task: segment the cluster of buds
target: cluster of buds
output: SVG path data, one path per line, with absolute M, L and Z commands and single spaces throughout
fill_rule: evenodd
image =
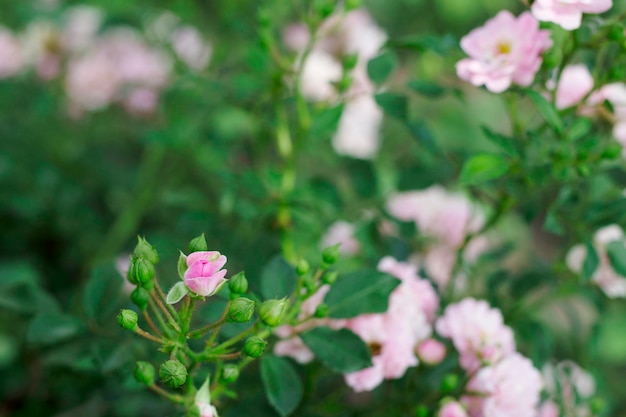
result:
M 147 242 L 145 238 L 138 237 L 138 242 L 133 252 L 130 265 L 127 276 L 129 282 L 137 286 L 131 294 L 131 298 L 134 304 L 142 311 L 146 310 L 149 300 L 149 292 L 155 287 L 155 266 L 159 261 L 159 256 L 156 250 Z

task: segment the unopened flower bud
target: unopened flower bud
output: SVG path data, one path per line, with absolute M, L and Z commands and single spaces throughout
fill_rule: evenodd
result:
M 138 286 L 131 294 L 131 299 L 134 304 L 142 311 L 146 310 L 149 300 L 149 294 L 147 290 Z
M 262 322 L 267 325 L 272 327 L 276 327 L 280 325 L 286 313 L 289 306 L 287 299 L 282 299 L 278 300 L 270 300 L 266 301 L 260 306 L 259 311 L 259 315 Z
M 328 305 L 324 304 L 320 304 L 316 309 L 313 315 L 317 318 L 323 318 L 327 317 L 329 313 L 329 309 Z
M 243 271 L 237 274 L 230 279 L 229 284 L 229 289 L 231 293 L 236 294 L 245 294 L 248 289 L 248 282 Z
M 162 382 L 169 386 L 174 388 L 179 387 L 184 384 L 187 378 L 188 373 L 186 368 L 180 361 L 176 360 L 168 360 L 161 365 L 159 369 L 159 376 Z
M 239 369 L 236 365 L 228 364 L 227 363 L 222 370 L 221 376 L 221 380 L 226 383 L 230 383 L 234 382 L 238 379 L 239 375 Z
M 339 259 L 340 255 L 339 246 L 341 245 L 339 244 L 338 244 L 325 248 L 322 254 L 323 261 L 328 264 L 334 264 Z
M 137 326 L 138 316 L 136 312 L 128 309 L 123 309 L 117 316 L 117 320 L 119 325 L 123 328 L 129 330 L 134 330 Z
M 344 69 L 349 70 L 351 70 L 355 68 L 357 64 L 358 60 L 358 54 L 349 54 L 344 56 L 343 61 L 343 65 Z
M 148 260 L 144 258 L 133 256 L 130 267 L 128 273 L 128 278 L 131 283 L 138 285 L 143 285 L 149 282 L 154 279 L 155 275 L 155 271 L 154 264 Z
M 157 264 L 159 261 L 159 257 L 157 252 L 152 245 L 149 244 L 146 239 L 142 237 L 138 237 L 138 242 L 132 254 L 136 257 L 143 258 L 147 260 L 153 264 Z
M 235 323 L 243 323 L 248 322 L 252 318 L 255 308 L 256 303 L 252 300 L 248 298 L 243 297 L 239 297 L 231 301 L 226 318 L 228 322 Z
M 338 276 L 338 272 L 336 271 L 330 271 L 325 273 L 322 277 L 322 281 L 325 285 L 326 284 L 332 285 L 336 280 Z
M 440 363 L 444 358 L 446 354 L 446 350 L 445 345 L 437 340 L 433 339 L 427 339 L 418 345 L 417 350 L 417 354 L 420 359 L 425 363 L 429 365 L 435 365 Z
M 296 271 L 299 276 L 302 276 L 309 272 L 310 268 L 308 263 L 305 259 L 301 259 L 298 263 L 296 267 Z
M 204 233 L 199 236 L 191 240 L 190 244 L 189 245 L 190 252 L 194 253 L 192 252 L 206 251 L 208 250 L 208 246 L 205 237 Z
M 267 343 L 264 339 L 258 336 L 253 336 L 246 339 L 244 344 L 243 353 L 247 356 L 253 358 L 257 358 L 261 356 L 265 350 Z
M 445 375 L 442 381 L 441 388 L 441 392 L 444 393 L 448 393 L 454 391 L 457 387 L 459 383 L 459 378 L 457 374 L 454 374 L 450 373 Z
M 136 363 L 134 372 L 134 376 L 137 381 L 145 385 L 151 386 L 154 382 L 155 376 L 155 369 L 153 365 L 148 362 L 140 361 Z

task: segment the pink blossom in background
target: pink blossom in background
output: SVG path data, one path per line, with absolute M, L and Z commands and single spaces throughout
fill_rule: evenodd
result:
M 0 26 L 0 79 L 14 76 L 21 72 L 25 64 L 22 50 L 23 47 L 19 39 L 8 29 Z
M 132 255 L 128 254 L 118 256 L 115 260 L 115 267 L 117 271 L 120 275 L 123 281 L 123 290 L 126 294 L 130 295 L 132 291 L 137 287 L 130 283 L 127 277 L 131 262 L 131 256 Z
M 64 18 L 64 23 L 61 36 L 61 42 L 64 49 L 75 53 L 85 50 L 96 42 L 97 34 L 101 26 L 104 17 L 102 11 L 94 7 L 82 5 L 72 7 L 66 11 Z
M 418 344 L 416 352 L 419 358 L 425 363 L 431 365 L 435 365 L 440 363 L 445 358 L 446 352 L 446 348 L 444 344 L 435 339 L 428 339 Z
M 200 412 L 200 417 L 218 417 L 218 415 L 217 411 L 215 407 L 208 403 L 196 403 Z
M 273 353 L 278 356 L 285 356 L 290 357 L 299 363 L 303 364 L 310 363 L 314 358 L 314 354 L 304 343 L 300 337 L 296 336 L 292 336 L 277 342 L 274 347 Z M 276 335 L 280 337 L 279 333 L 275 332 Z
M 148 88 L 138 88 L 131 91 L 125 98 L 123 102 L 124 107 L 131 113 L 140 115 L 145 114 L 150 114 L 154 112 L 158 104 L 158 93 Z
M 612 267 L 606 251 L 606 247 L 610 242 L 618 241 L 626 245 L 622 229 L 617 225 L 610 225 L 597 230 L 593 237 L 593 245 L 599 258 L 599 264 L 592 276 L 592 281 L 601 288 L 606 295 L 611 298 L 622 298 L 626 297 L 626 279 L 618 274 Z M 571 270 L 577 273 L 581 273 L 584 262 L 587 256 L 587 251 L 585 245 L 580 244 L 571 248 L 566 257 L 566 263 Z
M 332 144 L 334 149 L 337 154 L 350 156 L 355 158 L 364 159 L 371 159 L 375 157 L 378 152 L 380 145 L 380 128 L 383 118 L 383 113 L 376 103 L 373 97 L 369 95 L 360 95 L 347 102 L 344 107 L 337 131 L 333 137 Z
M 357 66 L 351 71 L 352 85 L 345 93 L 345 104 L 338 128 L 332 140 L 333 147 L 338 154 L 360 159 L 373 159 L 378 152 L 380 144 L 380 126 L 384 115 L 373 98 L 375 87 L 371 82 L 367 74 L 367 62 L 376 55 L 387 39 L 385 32 L 378 26 L 365 9 L 358 9 L 343 15 L 332 15 L 321 25 L 316 42 L 304 65 L 299 87 L 305 97 L 311 101 L 334 102 L 340 98 L 334 83 L 340 81 L 343 71 L 342 61 L 345 55 L 357 54 Z M 296 52 L 302 52 L 311 38 L 308 29 L 302 24 L 293 24 L 282 31 L 285 44 Z
M 451 339 L 460 356 L 460 364 L 465 370 L 472 372 L 481 367 L 483 363 L 494 363 L 511 354 L 515 351 L 515 344 L 512 330 L 504 324 L 502 315 L 499 310 L 492 308 L 484 301 L 479 301 L 472 298 L 467 298 L 459 302 L 448 306 L 441 317 L 437 320 L 436 329 L 440 336 Z
M 399 278 L 402 282 L 390 295 L 388 311 L 382 314 L 368 314 L 347 320 L 345 326 L 361 337 L 372 348 L 373 367 L 345 375 L 346 383 L 356 391 L 367 391 L 376 387 L 385 379 L 394 379 L 402 377 L 408 368 L 419 364 L 415 351 L 419 343 L 429 337 L 432 331 L 432 324 L 439 302 L 438 297 L 431 285 L 417 275 L 417 268 L 413 265 L 397 261 L 390 257 L 385 257 L 379 263 L 378 269 Z
M 73 60 L 68 65 L 65 83 L 66 92 L 71 102 L 79 108 L 87 110 L 99 110 L 109 105 L 115 98 L 121 84 L 114 62 L 101 52 L 95 52 Z
M 600 106 L 604 101 L 608 101 L 613 108 L 614 116 L 613 136 L 625 149 L 622 155 L 626 158 L 626 84 L 624 83 L 612 83 L 604 86 L 590 95 L 588 100 L 588 104 L 593 107 L 583 109 L 585 114 L 594 114 L 594 106 Z
M 193 293 L 203 296 L 209 296 L 215 294 L 226 281 L 225 276 L 228 270 L 222 269 L 227 261 L 226 256 L 222 255 L 217 251 L 201 251 L 199 252 L 194 252 L 187 256 L 186 260 L 188 268 L 184 274 L 184 283 Z
M 355 226 L 347 221 L 339 220 L 332 224 L 323 236 L 321 240 L 321 248 L 326 248 L 340 243 L 339 249 L 340 253 L 346 255 L 353 255 L 359 252 L 360 248 L 360 242 L 354 237 L 355 230 Z
M 577 64 L 565 67 L 561 74 L 556 92 L 556 105 L 557 109 L 564 109 L 576 105 L 588 94 L 592 91 L 594 84 L 593 77 L 585 64 Z
M 548 400 L 543 403 L 539 408 L 537 417 L 559 417 L 560 415 L 560 410 L 558 406 L 558 405 L 553 402 Z
M 172 35 L 171 40 L 173 48 L 178 57 L 190 68 L 196 70 L 202 70 L 208 65 L 212 52 L 212 48 L 202 37 L 198 30 L 190 26 L 181 26 L 176 29 Z
M 456 401 L 452 401 L 445 403 L 443 407 L 438 411 L 437 417 L 467 417 L 468 415 L 463 405 Z
M 517 353 L 513 353 L 493 365 L 480 369 L 467 385 L 466 390 L 469 394 L 463 399 L 469 409 L 471 417 L 536 417 L 538 405 L 543 384 L 540 372 L 534 368 L 530 360 Z
M 568 30 L 578 29 L 581 25 L 583 13 L 592 14 L 597 14 L 607 12 L 612 6 L 612 0 L 535 0 L 531 7 L 532 14 L 539 20 L 553 22 Z
M 473 30 L 467 35 L 461 39 L 461 46 L 463 50 L 469 57 L 458 62 L 456 67 L 458 76 L 463 80 L 468 81 L 476 86 L 485 85 L 490 92 L 499 93 L 505 91 L 513 83 L 523 86 L 531 85 L 542 61 L 541 54 L 551 46 L 550 32 L 546 30 L 540 30 L 538 21 L 528 12 L 523 13 L 517 18 L 507 11 L 501 11 L 482 27 Z

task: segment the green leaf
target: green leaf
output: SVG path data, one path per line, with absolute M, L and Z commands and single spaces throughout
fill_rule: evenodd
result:
M 355 317 L 361 314 L 370 313 L 381 313 L 387 311 L 389 295 L 400 284 L 400 280 L 391 276 L 377 271 L 369 270 L 363 270 L 340 276 L 336 283 L 332 286 L 325 299 L 325 303 L 329 306 L 329 316 L 333 318 L 348 318 Z
M 614 270 L 620 275 L 626 277 L 626 247 L 623 241 L 615 241 L 609 243 L 606 247 L 608 256 L 611 264 Z
M 553 105 L 540 94 L 534 91 L 530 90 L 526 90 L 526 92 L 529 97 L 534 104 L 538 111 L 545 120 L 557 133 L 561 133 L 563 130 L 563 123 L 557 111 Z
M 382 84 L 389 76 L 397 65 L 397 58 L 392 51 L 387 50 L 370 60 L 367 65 L 367 70 L 369 78 L 376 84 Z
M 430 81 L 422 80 L 412 80 L 408 82 L 408 87 L 418 93 L 427 97 L 434 98 L 442 96 L 446 91 L 446 89 L 435 83 Z
M 179 276 L 181 280 L 184 279 L 184 274 L 186 271 L 188 267 L 186 262 L 187 256 L 181 251 L 180 250 L 179 260 L 178 258 L 177 265 L 177 271 Z
M 566 137 L 567 141 L 573 142 L 577 141 L 588 135 L 591 130 L 592 126 L 591 121 L 587 119 L 583 118 L 576 118 L 567 132 Z
M 286 416 L 292 413 L 301 401 L 303 393 L 303 388 L 299 376 L 288 359 L 283 358 L 272 355 L 266 355 L 261 360 L 261 376 L 267 397 L 273 408 L 282 416 Z
M 357 371 L 372 366 L 370 351 L 368 347 L 363 340 L 351 331 L 347 329 L 334 330 L 327 327 L 318 327 L 300 335 L 305 344 L 312 350 L 316 357 L 327 367 L 340 373 L 348 373 Z
M 265 299 L 281 298 L 290 296 L 295 289 L 297 278 L 297 274 L 294 267 L 291 265 L 280 256 L 275 256 L 265 267 L 261 275 L 261 293 Z
M 483 133 L 488 140 L 497 146 L 509 155 L 514 156 L 518 156 L 518 152 L 516 148 L 514 143 L 514 139 L 497 133 L 492 131 L 486 127 L 483 126 L 482 129 Z
M 375 95 L 375 100 L 378 105 L 384 110 L 384 112 L 391 116 L 399 119 L 403 121 L 407 121 L 408 117 L 408 101 L 406 96 L 400 94 L 394 93 L 380 93 Z
M 175 304 L 179 302 L 184 296 L 188 294 L 188 289 L 182 281 L 175 284 L 169 291 L 166 297 L 166 304 Z
M 68 315 L 60 313 L 48 313 L 35 316 L 31 321 L 28 326 L 26 334 L 26 339 L 28 343 L 36 345 L 50 345 L 73 338 L 83 330 L 82 322 L 78 318 Z
M 466 161 L 462 169 L 459 182 L 464 185 L 475 185 L 480 184 L 499 178 L 508 172 L 509 168 L 509 163 L 501 156 L 493 154 L 480 154 L 472 157 Z
M 591 242 L 587 242 L 585 246 L 586 246 L 586 256 L 582 266 L 582 277 L 588 280 L 592 277 L 599 265 L 600 260 L 597 252 Z
M 333 134 L 337 129 L 343 110 L 343 105 L 338 105 L 338 106 L 327 108 L 314 115 L 312 125 L 309 131 L 309 136 L 316 139 L 323 139 Z

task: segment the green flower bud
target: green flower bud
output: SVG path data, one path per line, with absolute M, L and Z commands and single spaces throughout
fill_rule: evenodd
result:
M 141 287 L 148 291 L 151 291 L 155 286 L 155 280 L 153 279 L 149 281 L 141 284 Z
M 316 309 L 314 313 L 314 316 L 317 318 L 323 318 L 327 317 L 329 313 L 329 309 L 328 305 L 324 304 L 320 304 Z
M 451 392 L 455 390 L 459 384 L 459 379 L 458 375 L 450 373 L 445 375 L 442 381 L 441 388 L 441 392 L 443 393 L 447 393 Z
M 245 294 L 248 289 L 248 282 L 243 271 L 237 274 L 230 279 L 229 284 L 229 289 L 231 293 L 236 294 Z
M 159 257 L 157 251 L 143 238 L 138 236 L 138 242 L 132 254 L 136 257 L 143 258 L 147 260 L 153 264 L 157 264 L 159 261 Z
M 176 360 L 168 360 L 161 365 L 159 369 L 159 376 L 162 382 L 169 386 L 174 388 L 179 387 L 184 384 L 187 378 L 188 373 L 186 368 L 180 361 Z
M 154 264 L 144 258 L 134 256 L 131 262 L 128 273 L 128 278 L 131 283 L 138 285 L 143 285 L 154 279 L 155 275 L 155 271 Z
M 429 411 L 427 407 L 423 405 L 420 405 L 415 408 L 415 416 L 418 417 L 428 417 L 429 413 Z
M 146 310 L 148 304 L 149 298 L 149 294 L 147 290 L 138 286 L 131 294 L 131 299 L 134 304 L 142 311 Z
M 327 271 L 322 277 L 322 283 L 331 285 L 335 282 L 336 282 L 338 276 L 338 272 L 334 271 Z
M 253 336 L 245 340 L 243 351 L 244 355 L 248 356 L 252 358 L 256 358 L 260 357 L 263 353 L 266 347 L 267 343 L 264 339 L 258 336 Z
M 351 70 L 355 68 L 358 61 L 358 54 L 349 54 L 344 56 L 343 61 L 343 68 L 346 70 Z
M 238 379 L 239 375 L 239 369 L 236 365 L 228 364 L 226 365 L 225 365 L 222 371 L 220 378 L 223 382 L 227 383 L 231 383 L 236 381 Z
M 252 318 L 255 308 L 256 303 L 252 300 L 248 298 L 244 297 L 240 297 L 231 301 L 226 318 L 227 322 L 234 323 L 243 323 L 248 322 Z
M 119 325 L 123 328 L 129 330 L 134 330 L 137 326 L 138 316 L 136 312 L 128 309 L 123 309 L 117 316 L 117 320 Z
M 134 376 L 137 381 L 145 385 L 151 386 L 154 382 L 155 376 L 155 369 L 153 365 L 148 362 L 140 361 L 136 363 L 134 372 Z
M 339 249 L 340 244 L 336 244 L 325 249 L 324 250 L 322 254 L 323 261 L 328 264 L 334 264 L 338 260 L 340 256 L 340 252 Z
M 278 300 L 270 300 L 266 301 L 260 306 L 259 311 L 259 315 L 262 322 L 267 325 L 272 327 L 276 327 L 280 325 L 286 313 L 289 306 L 287 299 L 282 299 Z
M 208 251 L 208 246 L 205 237 L 204 233 L 199 236 L 191 240 L 190 244 L 189 245 L 190 252 Z
M 298 262 L 298 263 L 296 267 L 296 271 L 299 276 L 302 276 L 308 273 L 310 269 L 308 262 L 304 259 L 303 259 Z

